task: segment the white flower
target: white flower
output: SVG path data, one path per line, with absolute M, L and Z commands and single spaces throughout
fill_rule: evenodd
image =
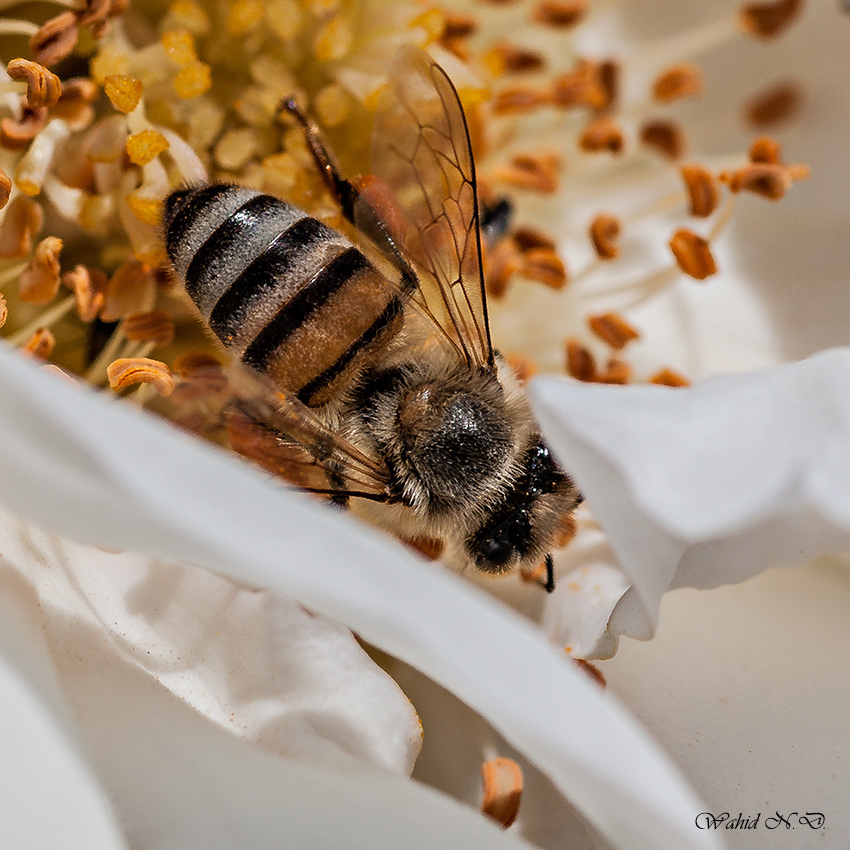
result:
M 0 703 L 3 707 L 3 798 L 13 816 L 0 818 L 0 845 L 115 847 L 380 847 L 521 847 L 519 835 L 501 833 L 470 810 L 405 778 L 420 742 L 416 716 L 402 693 L 338 622 L 392 657 L 381 661 L 412 698 L 424 721 L 427 747 L 416 776 L 474 804 L 479 791 L 471 766 L 489 753 L 513 755 L 528 767 L 520 836 L 538 845 L 555 847 L 591 841 L 555 791 L 561 791 L 601 835 L 619 847 L 718 847 L 717 836 L 694 827 L 701 804 L 669 762 L 617 703 L 583 678 L 533 625 L 440 568 L 424 565 L 391 542 L 269 481 L 131 409 L 63 384 L 5 353 L 0 356 L 0 540 Z M 774 372 L 717 379 L 689 390 L 616 389 L 543 381 L 533 390 L 547 435 L 577 476 L 634 588 L 618 606 L 610 634 L 599 644 L 612 605 L 626 589 L 599 536 L 587 538 L 568 557 L 597 559 L 607 580 L 577 634 L 584 645 L 610 650 L 619 630 L 650 636 L 661 596 L 674 582 L 710 586 L 744 577 L 767 565 L 847 545 L 846 395 L 841 386 L 847 353 L 835 353 Z M 673 340 L 651 333 L 640 357 L 683 351 L 693 377 L 769 364 L 817 350 L 840 335 L 788 338 L 772 312 L 796 291 L 752 295 L 777 270 L 753 260 L 768 253 L 753 233 L 770 220 L 772 237 L 809 254 L 805 269 L 815 268 L 814 252 L 839 266 L 835 236 L 822 244 L 824 212 L 835 226 L 847 224 L 843 203 L 806 203 L 797 208 L 755 206 L 728 235 L 722 284 L 699 289 L 689 280 L 644 307 L 647 328 L 682 312 Z M 691 770 L 685 709 L 721 695 L 691 687 L 701 662 L 717 665 L 709 651 L 676 653 L 675 676 L 662 681 L 663 662 L 630 650 L 636 666 L 616 660 L 614 688 L 666 742 L 712 804 L 723 805 L 729 765 L 719 759 L 720 782 L 705 759 Z M 799 155 L 819 165 L 817 140 L 832 140 L 818 124 L 821 81 L 816 79 Z M 817 53 L 838 12 L 819 9 L 803 21 Z M 556 635 L 576 599 L 568 581 L 546 615 Z M 736 704 L 738 725 L 757 725 L 765 708 Z M 812 218 L 812 238 L 783 236 L 782 225 L 796 232 L 801 211 Z M 730 309 L 744 300 L 731 336 L 751 335 L 744 345 L 728 346 Z M 831 684 L 813 696 L 813 704 L 837 705 Z M 708 711 L 693 714 L 710 722 L 715 743 L 724 729 Z M 718 471 L 733 457 L 737 486 Z M 147 553 L 110 555 L 91 544 Z M 824 273 L 822 298 L 832 298 L 834 280 Z M 708 415 L 714 455 L 703 452 Z M 811 393 L 812 404 L 797 404 L 797 387 Z M 742 675 L 711 679 L 740 688 Z M 738 644 L 724 645 L 732 670 Z M 836 165 L 827 145 L 822 172 Z M 718 604 L 718 631 L 723 634 L 725 608 Z

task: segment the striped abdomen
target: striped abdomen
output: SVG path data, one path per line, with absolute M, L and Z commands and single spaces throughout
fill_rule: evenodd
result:
M 175 191 L 165 199 L 165 247 L 176 271 L 209 327 L 231 352 L 313 406 L 323 404 L 347 386 L 374 351 L 399 329 L 402 317 L 401 303 L 391 285 L 348 239 L 298 209 L 274 197 L 232 185 L 222 184 Z

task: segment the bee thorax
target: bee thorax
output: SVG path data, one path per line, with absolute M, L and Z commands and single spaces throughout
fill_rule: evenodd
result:
M 403 460 L 411 474 L 418 478 L 429 492 L 432 509 L 454 507 L 459 500 L 470 501 L 470 494 L 499 481 L 509 468 L 513 454 L 510 428 L 503 413 L 469 392 L 457 391 L 440 391 L 437 387 L 425 385 L 414 389 L 401 398 L 399 406 L 400 437 L 404 446 Z
M 455 527 L 460 517 L 470 521 L 483 515 L 509 478 L 516 459 L 515 436 L 504 393 L 496 381 L 462 370 L 445 372 L 419 365 L 408 364 L 372 374 L 360 389 L 355 406 L 361 413 L 366 431 L 395 479 L 395 488 L 418 513 L 435 521 L 452 514 Z

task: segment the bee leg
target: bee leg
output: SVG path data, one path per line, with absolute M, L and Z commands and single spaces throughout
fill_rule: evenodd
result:
M 293 97 L 284 100 L 279 107 L 280 111 L 290 114 L 298 123 L 302 129 L 308 149 L 329 191 L 339 206 L 345 218 L 354 223 L 354 211 L 358 196 L 358 192 L 354 185 L 341 175 L 337 164 L 323 138 L 319 127 L 309 119 L 297 104 Z
M 546 554 L 544 561 L 546 569 L 546 581 L 542 584 L 543 588 L 547 593 L 551 593 L 554 591 L 555 587 L 554 566 L 552 554 Z
M 324 140 L 321 131 L 304 113 L 292 97 L 281 102 L 279 110 L 293 116 L 302 129 L 308 149 L 330 193 L 335 200 L 345 218 L 361 231 L 401 273 L 400 291 L 406 294 L 418 288 L 418 278 L 396 243 L 386 222 L 386 215 L 380 198 L 361 192 L 357 185 L 343 177 L 334 158 Z
M 513 204 L 506 198 L 501 198 L 491 204 L 482 204 L 480 215 L 481 230 L 488 247 L 492 249 L 508 232 L 514 213 Z

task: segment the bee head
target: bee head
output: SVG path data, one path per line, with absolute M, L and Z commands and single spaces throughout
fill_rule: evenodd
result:
M 485 519 L 468 537 L 466 543 L 467 552 L 477 568 L 485 572 L 496 574 L 505 572 L 520 564 L 531 564 L 553 548 L 566 517 L 578 506 L 582 498 L 571 479 L 559 467 L 542 439 L 538 439 L 527 451 L 523 460 L 523 471 Z

